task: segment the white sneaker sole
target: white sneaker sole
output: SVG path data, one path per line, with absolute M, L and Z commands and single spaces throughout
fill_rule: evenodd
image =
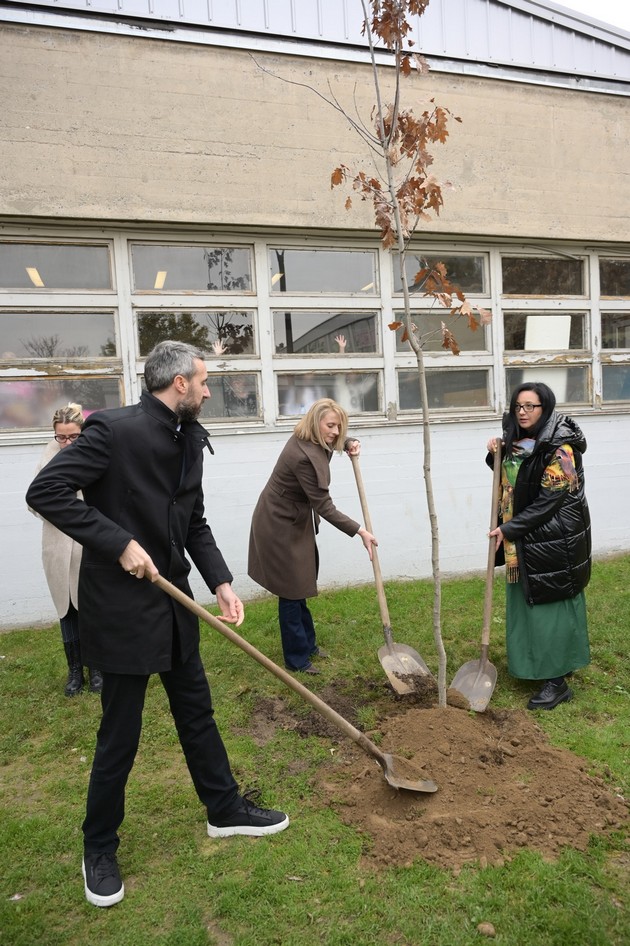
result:
M 281 832 L 289 826 L 289 819 L 286 815 L 284 820 L 275 824 L 264 827 L 243 825 L 223 827 L 216 827 L 207 822 L 207 832 L 209 837 L 214 838 L 222 838 L 240 835 L 245 836 L 262 836 L 269 835 Z
M 87 901 L 94 906 L 106 908 L 114 905 L 122 900 L 125 894 L 124 883 L 122 883 L 120 890 L 113 894 L 108 896 L 99 896 L 88 888 L 86 875 L 85 864 L 83 860 L 82 865 L 82 872 L 84 880 L 84 888 Z

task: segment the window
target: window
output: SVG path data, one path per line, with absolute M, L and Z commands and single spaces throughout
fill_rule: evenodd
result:
M 278 424 L 288 429 L 319 396 L 338 400 L 356 423 L 417 422 L 421 408 L 416 357 L 400 329 L 392 335 L 389 324 L 404 321 L 397 256 L 382 252 L 375 238 L 314 237 L 291 234 L 281 239 L 204 233 L 99 230 L 98 240 L 89 231 L 57 240 L 15 227 L 0 238 L 0 427 L 4 437 L 49 429 L 53 411 L 70 399 L 82 404 L 86 412 L 135 401 L 142 384 L 143 361 L 158 341 L 182 340 L 202 350 L 208 368 L 210 397 L 203 406 L 202 421 L 213 428 L 267 430 Z M 445 421 L 495 412 L 518 383 L 541 378 L 552 387 L 561 406 L 585 410 L 630 411 L 630 255 L 599 254 L 592 248 L 571 254 L 553 248 L 519 252 L 515 244 L 485 244 L 454 242 L 450 246 L 410 249 L 406 266 L 412 316 L 422 341 L 431 411 Z M 493 311 L 493 322 L 471 332 L 465 318 L 454 317 L 413 283 L 417 270 L 441 263 L 469 300 Z M 460 350 L 458 357 L 442 347 L 442 322 L 454 335 Z M 593 296 L 589 287 L 600 285 L 601 294 Z
M 277 375 L 277 384 L 280 414 L 284 416 L 294 416 L 304 414 L 315 401 L 324 397 L 332 398 L 351 415 L 379 411 L 379 372 L 346 372 L 321 372 L 283 373 Z
M 489 388 L 489 371 L 480 369 L 427 368 L 426 373 L 427 388 L 429 407 L 440 410 L 458 408 L 486 408 L 490 407 Z M 399 403 L 402 411 L 417 411 L 421 409 L 419 378 L 417 370 L 398 370 Z
M 272 313 L 274 345 L 276 355 L 291 354 L 343 354 L 376 353 L 378 349 L 377 334 L 377 317 L 375 313 L 365 312 L 338 312 L 326 310 L 302 310 L 274 311 Z
M 27 290 L 31 291 L 70 290 L 112 290 L 112 281 L 108 246 L 31 243 L 0 243 L 0 289 Z
M 557 258 L 517 257 L 504 256 L 502 260 L 502 290 L 504 295 L 533 296 L 581 296 L 585 294 L 584 279 L 584 262 L 580 259 Z
M 158 342 L 169 339 L 180 341 L 193 345 L 205 353 L 208 358 L 219 356 L 226 358 L 238 355 L 252 355 L 255 349 L 254 326 L 254 312 L 231 310 L 207 310 L 170 311 L 137 311 L 139 353 L 143 356 L 147 355 Z
M 601 317 L 602 331 L 602 394 L 604 402 L 625 401 L 630 401 L 630 363 L 619 363 L 619 355 L 611 354 L 615 350 L 625 353 L 622 357 L 628 358 L 628 349 L 630 349 L 630 310 L 610 312 L 603 312 Z
M 582 350 L 586 348 L 586 319 L 585 314 L 565 312 L 530 312 L 506 311 L 504 318 L 505 349 L 509 351 Z
M 131 246 L 133 285 L 136 292 L 251 292 L 253 288 L 253 268 L 250 247 L 165 245 L 147 244 L 136 244 Z
M 617 312 L 604 312 L 601 317 L 602 321 L 602 349 L 630 349 L 630 310 Z
M 605 402 L 616 401 L 630 401 L 630 364 L 621 364 L 619 365 L 607 364 L 602 367 L 603 381 L 603 399 Z
M 0 334 L 3 350 L 0 354 L 2 360 L 21 361 L 32 359 L 76 360 L 83 358 L 96 358 L 115 357 L 117 353 L 114 312 L 102 312 L 51 310 L 10 310 L 0 312 Z
M 483 327 L 479 327 L 476 331 L 469 329 L 466 319 L 450 316 L 450 310 L 439 307 L 428 311 L 419 310 L 413 313 L 413 322 L 417 327 L 421 340 L 422 347 L 425 352 L 443 352 L 442 343 L 442 322 L 454 334 L 461 351 L 465 352 L 480 351 L 488 351 L 488 342 L 486 333 Z M 395 332 L 397 352 L 409 352 L 410 348 L 408 341 L 403 341 L 404 334 L 402 328 Z M 395 319 L 404 323 L 405 319 L 404 312 L 395 312 Z
M 422 254 L 415 251 L 408 252 L 405 258 L 405 272 L 409 289 L 412 294 L 416 293 L 420 295 L 424 292 L 421 283 L 416 282 L 416 275 L 423 270 L 435 267 L 439 262 L 445 266 L 448 280 L 468 295 L 484 295 L 488 293 L 485 260 L 484 255 L 453 255 L 447 252 L 443 254 Z M 402 294 L 402 286 L 400 276 L 400 266 L 398 253 L 393 255 L 394 292 Z
M 261 413 L 260 408 L 259 383 L 257 374 L 237 372 L 218 375 L 209 373 L 208 380 L 208 386 L 211 396 L 204 403 L 200 420 L 209 422 L 222 421 L 230 422 L 237 419 L 254 420 L 260 420 Z
M 524 382 L 531 381 L 541 381 L 545 383 L 553 390 L 558 404 L 563 405 L 569 404 L 582 405 L 588 404 L 591 400 L 591 394 L 589 386 L 590 370 L 585 366 L 558 367 L 554 366 L 540 366 L 534 367 L 506 368 L 506 379 L 507 391 L 511 392 L 514 388 Z
M 611 297 L 630 297 L 630 259 L 600 259 L 599 263 L 600 275 L 600 292 L 602 296 Z
M 8 430 L 13 429 L 52 428 L 52 416 L 59 407 L 71 401 L 81 404 L 85 415 L 100 409 L 119 406 L 122 402 L 119 379 L 105 378 L 82 377 L 77 379 L 60 378 L 5 380 L 0 380 L 0 429 Z
M 309 249 L 270 248 L 268 253 L 270 286 L 273 293 L 349 294 L 359 293 L 375 296 L 378 290 L 376 276 L 376 253 L 372 251 L 360 251 Z
M 86 414 L 105 407 L 117 406 L 123 402 L 121 354 L 112 274 L 113 269 L 110 243 L 31 242 L 14 240 L 0 243 L 0 430 L 9 431 L 50 428 L 54 410 L 71 400 L 81 404 Z M 108 308 L 102 307 L 106 293 Z

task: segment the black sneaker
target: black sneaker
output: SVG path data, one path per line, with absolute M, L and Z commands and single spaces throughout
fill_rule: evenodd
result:
M 82 869 L 85 885 L 85 895 L 88 902 L 98 907 L 109 907 L 124 899 L 124 885 L 121 878 L 115 854 L 110 852 L 98 854 L 85 854 L 82 865 Z
M 208 821 L 207 828 L 208 836 L 214 838 L 228 837 L 236 835 L 260 836 L 278 833 L 289 826 L 289 817 L 282 812 L 270 809 L 264 809 L 255 805 L 250 799 L 254 792 L 249 792 L 242 796 L 235 807 L 227 813 L 213 817 L 212 822 Z

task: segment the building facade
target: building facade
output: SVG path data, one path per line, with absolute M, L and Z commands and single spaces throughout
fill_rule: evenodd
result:
M 346 211 L 341 188 L 330 191 L 330 172 L 341 163 L 369 170 L 370 157 L 346 117 L 324 99 L 368 120 L 375 99 L 359 0 L 204 3 L 138 0 L 0 3 L 0 95 L 0 517 L 5 543 L 0 622 L 5 627 L 54 619 L 39 560 L 40 526 L 23 500 L 57 406 L 74 399 L 89 411 L 135 401 L 141 389 L 144 357 L 158 339 L 177 336 L 205 350 L 212 396 L 204 414 L 216 455 L 206 460 L 205 485 L 208 516 L 245 599 L 260 591 L 246 576 L 247 537 L 252 508 L 297 418 L 314 398 L 330 394 L 344 404 L 362 444 L 362 467 L 385 577 L 419 577 L 431 573 L 429 528 L 424 493 L 419 396 L 414 356 L 389 327 L 402 309 L 402 290 L 396 258 L 381 248 L 367 203 Z M 434 475 L 444 573 L 461 574 L 485 567 L 490 483 L 483 460 L 487 438 L 498 431 L 510 389 L 524 378 L 545 380 L 588 435 L 587 484 L 597 554 L 628 550 L 630 516 L 620 498 L 630 467 L 630 270 L 630 35 L 533 0 L 433 0 L 416 27 L 417 44 L 429 58 L 431 73 L 411 76 L 404 88 L 408 103 L 421 113 L 432 99 L 461 118 L 435 156 L 436 176 L 451 183 L 441 216 L 418 230 L 411 248 L 408 278 L 427 260 L 442 260 L 469 298 L 492 313 L 492 322 L 476 332 L 453 325 L 462 352 L 456 357 L 440 348 L 439 325 L 445 317 L 430 300 L 413 293 L 414 318 L 423 332 L 437 331 L 426 345 Z M 372 573 L 362 548 L 323 524 L 321 586 L 369 581 Z M 361 518 L 349 462 L 334 458 L 332 493 L 340 509 Z

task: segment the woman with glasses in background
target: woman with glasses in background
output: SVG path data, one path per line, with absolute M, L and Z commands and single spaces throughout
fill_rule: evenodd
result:
M 82 552 L 81 546 L 43 519 L 42 540 L 42 560 L 47 583 L 60 620 L 61 633 L 68 665 L 68 676 L 64 691 L 66 696 L 72 697 L 83 691 L 84 681 L 80 642 L 77 604 L 78 600 L 78 581 Z M 80 404 L 69 403 L 56 411 L 52 420 L 54 434 L 52 440 L 46 447 L 39 462 L 36 472 L 43 468 L 55 455 L 75 442 L 80 435 L 85 420 Z M 100 671 L 92 668 L 89 672 L 89 688 L 91 692 L 100 692 L 102 688 L 102 677 Z
M 542 681 L 542 687 L 527 703 L 528 710 L 550 710 L 574 696 L 566 680 L 573 672 L 591 662 L 584 591 L 591 573 L 591 540 L 590 517 L 585 495 L 582 456 L 586 449 L 585 436 L 572 418 L 556 412 L 556 397 L 544 382 L 524 382 L 512 392 L 509 410 L 503 417 L 503 437 L 489 439 L 487 463 L 492 467 L 497 449 L 503 452 L 498 527 L 489 534 L 496 537 L 497 564 L 506 564 L 506 641 L 509 673 L 516 678 Z

